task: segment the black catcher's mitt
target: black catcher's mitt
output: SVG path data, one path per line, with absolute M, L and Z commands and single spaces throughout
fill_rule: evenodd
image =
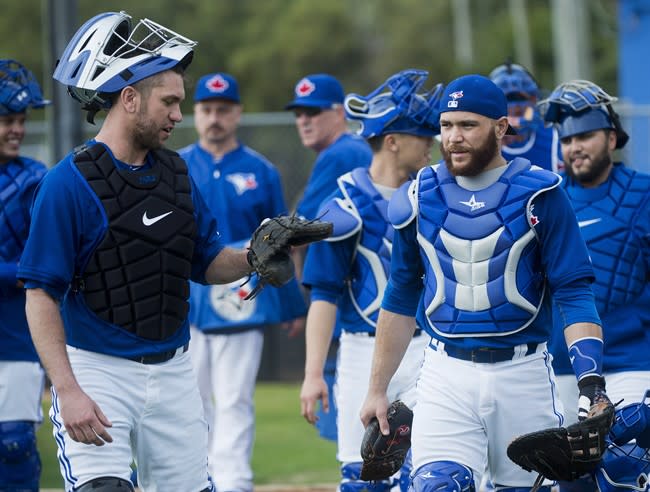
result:
M 245 299 L 250 299 L 256 296 L 263 287 L 268 284 L 279 287 L 290 281 L 294 275 L 294 265 L 289 253 L 291 246 L 298 246 L 325 239 L 332 234 L 333 227 L 332 223 L 318 220 L 307 220 L 294 216 L 280 216 L 269 219 L 265 219 L 255 231 L 252 236 L 247 257 L 249 263 L 257 273 L 259 277 L 259 282 L 253 291 Z
M 593 471 L 596 467 L 607 447 L 605 439 L 611 428 L 615 414 L 614 407 L 607 397 L 603 394 L 601 399 L 600 395 L 592 405 L 587 418 L 565 428 L 553 428 L 531 433 L 518 437 L 510 443 L 507 449 L 507 455 L 514 462 L 528 471 L 535 471 L 545 478 L 552 480 L 571 481 Z
M 377 418 L 372 419 L 366 428 L 361 446 L 361 454 L 363 461 L 360 476 L 361 480 L 370 481 L 386 479 L 399 470 L 404 462 L 407 453 L 411 445 L 411 432 L 413 413 L 402 401 L 396 400 L 388 407 L 387 418 L 390 428 L 389 434 L 385 437 L 381 432 Z

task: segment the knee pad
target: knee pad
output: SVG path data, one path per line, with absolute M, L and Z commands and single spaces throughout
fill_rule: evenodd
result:
M 389 479 L 380 481 L 375 481 L 371 482 L 360 480 L 361 462 L 354 462 L 352 463 L 344 463 L 341 467 L 341 474 L 342 478 L 337 492 L 389 492 L 392 485 L 392 480 Z
M 75 489 L 75 492 L 134 492 L 134 489 L 130 481 L 115 477 L 100 477 L 91 480 L 85 483 L 78 488 Z
M 476 492 L 473 476 L 473 472 L 467 467 L 458 463 L 450 461 L 436 461 L 421 466 L 414 474 L 410 490 L 412 492 Z
M 33 422 L 23 421 L 10 421 L 8 422 L 0 422 L 0 490 L 15 491 L 38 491 L 41 468 L 41 463 L 36 444 L 36 436 Z

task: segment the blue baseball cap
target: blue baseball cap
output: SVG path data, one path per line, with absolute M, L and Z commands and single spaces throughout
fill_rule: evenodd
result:
M 439 110 L 440 114 L 447 112 L 456 111 L 472 112 L 493 119 L 499 119 L 508 115 L 507 102 L 504 92 L 490 79 L 484 76 L 476 74 L 471 74 L 457 78 L 448 84 L 440 100 Z M 510 125 L 506 133 L 512 135 L 517 133 Z
M 343 104 L 345 95 L 341 83 L 333 76 L 326 74 L 314 74 L 303 77 L 296 85 L 294 90 L 295 96 L 294 100 L 284 107 L 288 110 L 298 107 L 314 107 L 324 109 L 330 109 L 336 104 Z
M 236 103 L 240 103 L 240 98 L 237 81 L 232 75 L 222 72 L 218 73 L 208 74 L 201 77 L 197 83 L 194 95 L 194 102 L 198 102 L 211 99 L 221 99 L 231 101 Z

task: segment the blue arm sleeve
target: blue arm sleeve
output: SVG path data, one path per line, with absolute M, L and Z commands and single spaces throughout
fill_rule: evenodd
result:
M 422 279 L 424 271 L 419 252 L 419 247 L 416 237 L 416 221 L 412 221 L 408 226 L 395 231 L 391 260 L 391 274 L 383 297 L 382 308 L 395 313 L 407 316 L 415 316 L 423 286 Z
M 559 318 L 562 329 L 574 323 L 583 322 L 590 322 L 600 325 L 601 322 L 595 306 L 595 300 L 593 292 L 591 288 L 591 283 L 588 279 L 582 278 L 573 281 L 560 287 L 553 292 L 553 301 L 556 306 L 556 313 Z

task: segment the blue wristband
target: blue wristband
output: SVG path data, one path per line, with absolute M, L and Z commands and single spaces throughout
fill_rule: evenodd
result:
M 575 341 L 568 347 L 569 357 L 577 379 L 579 381 L 588 376 L 602 376 L 603 344 L 602 339 L 594 337 L 585 337 Z

